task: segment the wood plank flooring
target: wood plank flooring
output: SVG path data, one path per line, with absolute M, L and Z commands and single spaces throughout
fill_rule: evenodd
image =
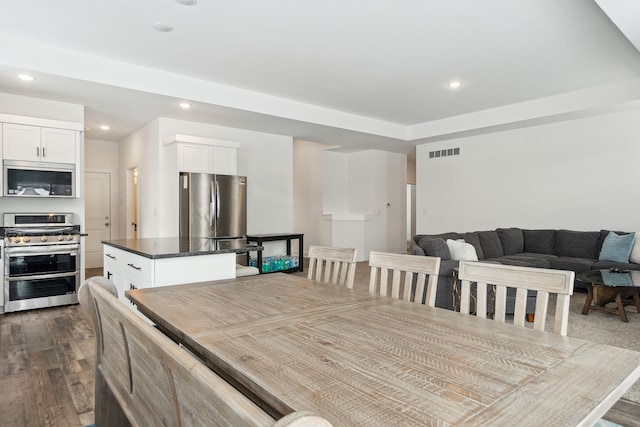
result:
M 0 427 L 21 427 L 86 426 L 94 423 L 94 388 L 95 342 L 93 331 L 89 318 L 79 305 L 72 305 L 0 315 Z M 640 404 L 621 399 L 609 412 L 605 418 L 626 427 L 640 427 Z M 97 270 L 88 272 L 86 278 L 101 272 Z
M 79 305 L 72 305 L 0 315 L 0 425 L 10 427 L 32 426 L 37 427 L 87 426 L 93 423 L 95 342 L 92 326 Z

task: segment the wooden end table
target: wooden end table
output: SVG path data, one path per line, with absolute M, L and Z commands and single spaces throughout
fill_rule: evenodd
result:
M 583 315 L 587 315 L 590 310 L 597 310 L 619 315 L 622 322 L 628 322 L 624 307 L 633 303 L 640 314 L 640 298 L 638 292 L 640 288 L 640 271 L 621 272 L 623 273 L 612 272 L 608 269 L 601 270 L 592 270 L 580 273 L 576 275 L 576 279 L 586 285 L 588 294 L 582 312 Z M 606 305 L 612 302 L 616 302 L 616 308 L 606 306 Z

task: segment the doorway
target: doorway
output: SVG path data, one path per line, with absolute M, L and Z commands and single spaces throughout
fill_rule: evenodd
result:
M 87 235 L 85 241 L 85 268 L 102 268 L 103 264 L 103 259 L 102 240 L 111 240 L 113 227 L 112 214 L 112 173 L 108 171 L 91 171 L 87 170 L 85 173 L 84 183 L 85 205 L 85 227 Z

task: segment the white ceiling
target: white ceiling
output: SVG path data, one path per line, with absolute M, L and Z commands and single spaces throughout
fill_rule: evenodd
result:
M 407 152 L 416 143 L 586 114 L 640 101 L 640 52 L 633 45 L 640 46 L 640 8 L 636 0 L 449 0 L 200 0 L 190 7 L 173 0 L 17 0 L 3 3 L 0 31 L 0 91 L 85 105 L 86 138 L 118 140 L 159 116 L 290 135 L 296 138 L 344 146 L 346 150 L 373 148 Z M 29 71 L 38 78 L 29 84 L 16 79 L 17 72 Z M 163 34 L 152 29 L 153 23 L 171 24 L 175 31 Z M 183 112 L 176 104 L 183 99 L 193 103 L 193 109 Z M 463 83 L 458 90 L 450 90 L 446 84 L 455 78 Z M 113 128 L 107 133 L 97 128 L 105 122 Z

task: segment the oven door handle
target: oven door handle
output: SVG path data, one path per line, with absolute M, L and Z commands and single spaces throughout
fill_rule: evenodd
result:
M 11 247 L 5 247 L 5 254 L 8 255 L 44 255 L 66 253 L 73 252 L 77 252 L 81 246 L 78 244 L 70 244 L 68 245 L 41 246 Z
M 15 276 L 7 276 L 5 277 L 9 282 L 16 281 L 32 280 L 43 279 L 51 279 L 58 278 L 71 277 L 79 275 L 78 271 L 70 272 L 50 274 L 33 275 Z

